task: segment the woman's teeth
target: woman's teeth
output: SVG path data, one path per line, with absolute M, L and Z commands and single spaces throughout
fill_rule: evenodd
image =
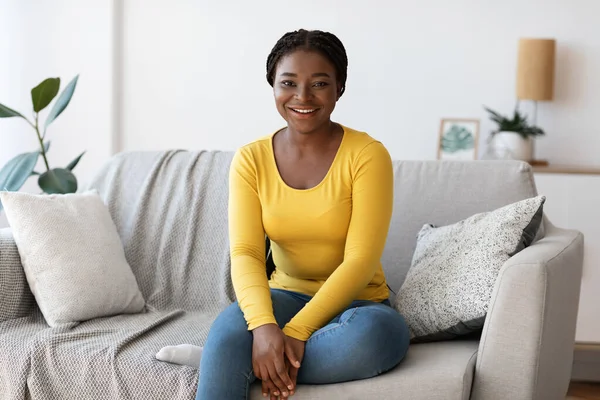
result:
M 311 113 L 315 111 L 315 109 L 305 110 L 295 109 L 291 109 L 294 111 L 300 113 L 306 114 Z

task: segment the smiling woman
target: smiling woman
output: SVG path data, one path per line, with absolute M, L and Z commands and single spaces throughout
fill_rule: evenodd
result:
M 274 86 L 274 92 L 277 108 L 281 116 L 299 133 L 310 133 L 321 128 L 322 129 L 330 123 L 329 118 L 334 109 L 339 96 L 340 89 L 336 80 L 336 72 L 331 64 L 319 54 L 309 51 L 299 50 L 283 58 L 280 62 Z M 322 72 L 307 73 L 314 70 Z
M 267 60 L 267 81 L 272 87 L 277 110 L 287 124 L 284 128 L 244 146 L 236 152 L 230 168 L 229 225 L 232 281 L 238 300 L 221 313 L 212 326 L 201 357 L 197 399 L 248 399 L 250 384 L 259 378 L 265 396 L 284 398 L 294 394 L 300 384 L 334 383 L 369 378 L 390 370 L 401 362 L 408 348 L 409 332 L 403 317 L 390 306 L 388 288 L 380 260 L 389 228 L 393 204 L 393 173 L 390 155 L 381 142 L 368 135 L 332 121 L 330 117 L 345 90 L 348 61 L 344 46 L 336 36 L 329 32 L 301 30 L 287 33 L 277 42 Z M 265 236 L 269 238 L 275 270 L 269 278 L 266 273 Z

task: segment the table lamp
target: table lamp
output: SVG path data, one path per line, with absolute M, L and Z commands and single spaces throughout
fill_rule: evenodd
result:
M 555 39 L 527 38 L 522 38 L 519 40 L 518 53 L 517 78 L 516 83 L 516 92 L 518 100 L 532 100 L 534 105 L 533 124 L 537 124 L 537 101 L 552 101 L 554 94 L 555 52 L 556 44 Z

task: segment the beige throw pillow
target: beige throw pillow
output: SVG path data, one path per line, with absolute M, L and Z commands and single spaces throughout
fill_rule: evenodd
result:
M 0 197 L 17 246 L 28 283 L 39 307 L 49 325 L 53 327 L 85 321 L 95 318 L 127 313 L 140 313 L 146 305 L 134 275 L 125 257 L 123 246 L 113 221 L 107 208 L 96 191 L 83 193 L 58 195 L 40 195 L 16 192 L 0 192 Z

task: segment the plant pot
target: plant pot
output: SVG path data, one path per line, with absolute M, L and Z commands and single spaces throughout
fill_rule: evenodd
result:
M 524 161 L 529 162 L 533 160 L 533 140 L 531 136 L 526 139 L 516 132 L 504 131 L 493 134 L 491 144 L 494 149 L 494 153 L 502 158 L 507 159 L 521 160 Z

